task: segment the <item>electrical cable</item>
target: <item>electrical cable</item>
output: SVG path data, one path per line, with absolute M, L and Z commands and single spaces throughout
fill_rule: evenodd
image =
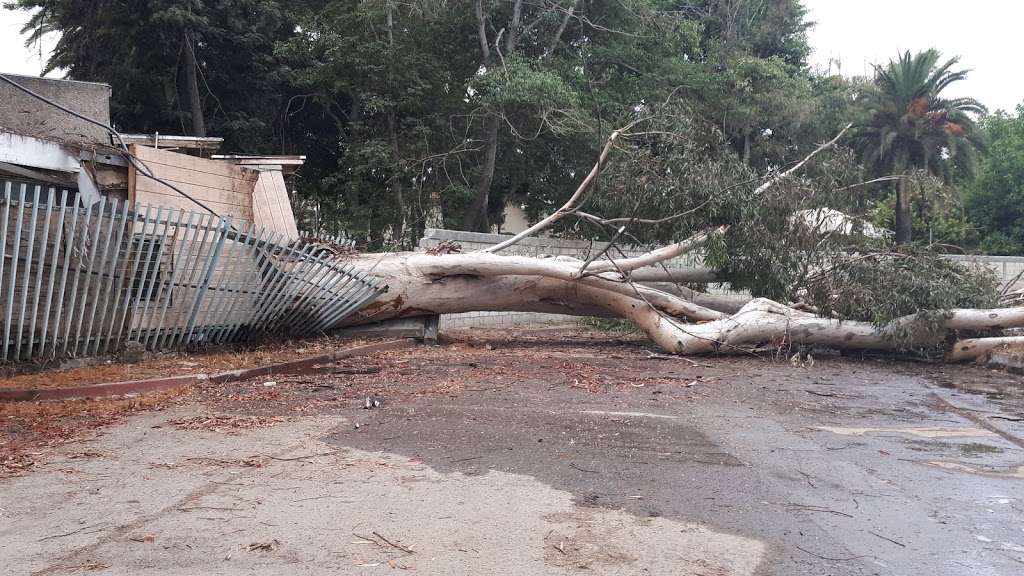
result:
M 171 189 L 215 216 L 222 219 L 223 217 L 205 204 L 172 184 L 154 175 L 151 170 L 134 156 L 118 131 L 111 126 L 70 109 L 24 86 L 1 73 L 0 80 L 27 94 L 32 97 L 75 117 L 79 119 L 102 128 L 111 134 L 117 141 L 130 164 L 139 172 L 145 176 Z M 232 224 L 231 228 L 235 229 Z

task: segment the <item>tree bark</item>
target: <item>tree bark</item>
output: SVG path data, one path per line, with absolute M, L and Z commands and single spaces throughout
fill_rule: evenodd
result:
M 498 251 L 574 212 L 599 170 L 618 132 L 611 137 L 593 170 L 563 208 L 525 232 L 484 251 L 462 254 L 433 255 L 424 253 L 373 254 L 350 257 L 347 262 L 370 273 L 389 287 L 388 292 L 347 319 L 348 326 L 396 318 L 477 311 L 516 311 L 587 315 L 609 315 L 630 320 L 664 351 L 677 354 L 727 353 L 763 345 L 820 345 L 843 349 L 901 350 L 937 346 L 946 340 L 946 333 L 918 324 L 922 319 L 915 315 L 899 318 L 881 327 L 866 322 L 842 321 L 764 299 L 705 295 L 674 284 L 669 291 L 636 283 L 635 278 L 678 281 L 674 274 L 663 269 L 663 263 L 699 246 L 726 228 L 707 229 L 682 241 L 638 256 L 614 261 L 586 262 L 571 258 L 533 258 L 497 255 Z M 940 326 L 947 332 L 1024 327 L 1024 306 L 1013 308 L 948 310 Z M 850 126 L 845 127 L 835 139 L 822 145 L 794 166 L 765 179 L 754 192 L 756 196 L 797 171 L 819 153 L 833 146 Z M 969 356 L 972 350 L 991 349 L 992 341 L 964 342 L 950 353 L 950 360 Z M 691 269 L 679 274 L 714 279 L 714 271 Z M 486 38 L 481 36 L 482 48 L 486 54 Z M 483 10 L 477 2 L 478 17 Z
M 493 111 L 487 114 L 484 124 L 483 140 L 485 144 L 483 165 L 477 179 L 473 197 L 464 214 L 462 228 L 467 231 L 489 232 L 488 216 L 489 194 L 494 176 L 499 139 L 501 117 Z M 487 68 L 489 73 L 492 62 L 490 44 L 487 34 L 487 17 L 483 7 L 483 0 L 476 0 L 474 10 L 477 21 L 477 30 L 481 56 L 481 66 Z M 517 1 L 516 8 L 521 10 L 521 2 Z M 513 31 L 509 38 L 515 37 Z M 508 50 L 515 49 L 513 44 Z
M 395 170 L 395 174 L 391 181 L 395 199 L 395 217 L 392 226 L 392 232 L 393 240 L 397 246 L 401 246 L 405 230 L 406 208 L 404 198 L 404 175 L 402 167 L 402 159 L 398 136 L 398 125 L 397 112 L 393 103 L 387 113 L 387 127 Z M 394 88 L 394 79 L 395 75 L 394 64 L 394 28 L 393 5 L 389 2 L 387 6 L 386 17 L 386 22 L 389 51 L 389 64 L 388 73 L 389 89 Z
M 194 50 L 193 39 L 186 31 L 183 35 L 183 41 L 185 57 L 183 65 L 185 74 L 186 86 L 186 92 L 190 111 L 192 131 L 192 136 L 206 137 L 207 133 L 198 81 L 197 69 L 198 63 Z
M 989 355 L 992 351 L 1013 346 L 1018 347 L 1024 347 L 1024 335 L 1014 337 L 999 337 L 968 339 L 956 341 L 946 355 L 946 361 L 951 362 L 959 362 L 975 360 Z
M 494 113 L 490 113 L 485 120 L 484 137 L 485 141 L 484 162 L 475 187 L 473 199 L 466 211 L 462 224 L 463 230 L 478 232 L 488 232 L 490 227 L 488 218 L 489 194 L 492 184 L 496 166 L 496 159 L 498 148 L 501 117 Z
M 910 244 L 912 237 L 912 220 L 910 200 L 910 195 L 904 179 L 896 181 L 895 229 L 895 240 L 897 244 Z
M 623 282 L 612 274 L 579 275 L 579 260 L 543 259 L 478 253 L 438 255 L 404 253 L 360 256 L 350 263 L 370 272 L 389 286 L 389 291 L 347 321 L 353 325 L 395 318 L 477 311 L 520 311 L 592 316 L 613 316 L 630 320 L 664 351 L 681 355 L 734 352 L 767 343 L 817 345 L 846 349 L 897 350 L 940 344 L 942 336 L 923 330 L 907 339 L 895 338 L 918 320 L 914 315 L 900 318 L 880 328 L 868 323 L 821 317 L 765 299 L 751 299 L 730 315 L 656 289 Z M 1024 307 L 1012 308 L 951 311 L 942 326 L 949 331 L 1024 327 Z M 724 303 L 735 308 L 736 301 Z
M 578 0 L 572 0 L 567 8 L 559 25 L 552 37 L 545 56 L 549 57 L 553 55 L 558 47 L 562 37 L 572 17 L 573 17 L 576 6 Z

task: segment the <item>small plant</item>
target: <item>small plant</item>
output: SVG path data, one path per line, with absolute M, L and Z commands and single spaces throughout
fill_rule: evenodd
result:
M 636 326 L 631 322 L 627 320 L 619 318 L 583 317 L 579 319 L 579 324 L 583 327 L 602 331 L 624 333 L 633 332 L 637 330 Z

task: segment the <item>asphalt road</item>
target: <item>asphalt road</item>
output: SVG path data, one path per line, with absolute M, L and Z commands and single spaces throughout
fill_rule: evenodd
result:
M 754 358 L 658 359 L 637 343 L 543 337 L 517 343 L 502 341 L 392 353 L 375 361 L 388 369 L 374 376 L 327 375 L 277 381 L 272 398 L 260 380 L 197 393 L 175 406 L 132 418 L 88 442 L 64 446 L 32 473 L 0 481 L 0 572 L 16 574 L 372 574 L 401 570 L 424 574 L 554 574 L 1015 575 L 1024 572 L 1024 391 L 1021 378 L 981 369 L 820 357 L 809 369 Z M 363 410 L 364 396 L 372 394 L 382 406 Z M 213 414 L 223 415 L 220 428 L 208 423 Z

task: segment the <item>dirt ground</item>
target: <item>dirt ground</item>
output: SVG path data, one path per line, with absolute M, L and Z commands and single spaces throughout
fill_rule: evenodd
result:
M 106 574 L 370 574 L 396 570 L 433 574 L 896 574 L 1017 575 L 1024 563 L 1024 378 L 979 368 L 819 356 L 812 368 L 756 357 L 682 359 L 662 355 L 637 337 L 579 330 L 510 333 L 474 331 L 455 334 L 447 344 L 343 360 L 319 373 L 196 387 L 176 397 L 128 401 L 110 419 L 85 422 L 55 411 L 41 419 L 89 438 L 35 443 L 26 464 L 0 480 L 0 555 L 15 574 L 101 573 Z
M 236 348 L 192 354 L 180 353 L 170 353 L 155 355 L 138 362 L 121 362 L 114 359 L 102 359 L 89 364 L 64 369 L 36 370 L 0 377 L 0 388 L 26 389 L 75 386 L 132 380 L 138 380 L 193 373 L 214 373 L 242 368 L 267 365 L 324 354 L 341 348 L 355 346 L 369 342 L 369 340 L 324 337 L 295 343 L 291 342 L 259 345 L 249 348 Z

